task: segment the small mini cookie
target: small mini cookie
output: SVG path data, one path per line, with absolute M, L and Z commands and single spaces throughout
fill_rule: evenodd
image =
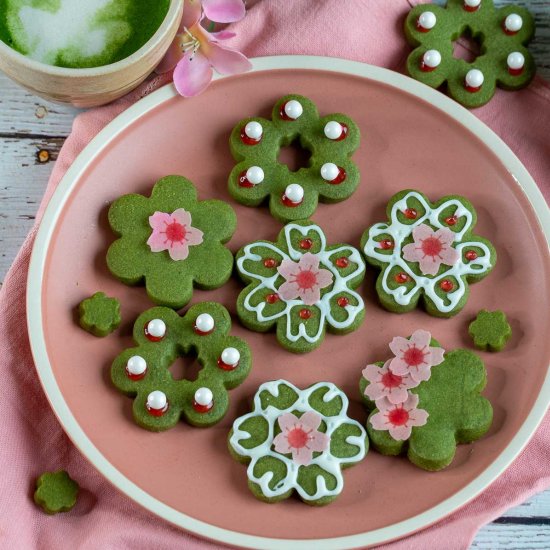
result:
M 470 323 L 469 328 L 469 333 L 473 340 L 476 347 L 483 350 L 497 352 L 502 350 L 512 335 L 512 330 L 508 322 L 505 313 L 499 310 L 491 312 L 486 310 L 480 310 L 475 320 Z
M 244 282 L 249 285 L 240 293 L 237 302 L 237 312 L 242 323 L 251 330 L 264 332 L 276 326 L 277 338 L 281 345 L 290 351 L 298 353 L 308 352 L 321 345 L 326 329 L 335 334 L 345 334 L 358 328 L 364 318 L 364 302 L 355 290 L 364 279 L 365 265 L 358 250 L 348 245 L 339 244 L 327 246 L 325 235 L 319 226 L 308 220 L 287 224 L 279 234 L 277 242 L 257 241 L 247 245 L 238 252 L 236 261 L 237 271 Z
M 496 10 L 491 0 L 448 0 L 445 8 L 431 4 L 418 5 L 411 10 L 405 22 L 405 34 L 409 43 L 415 48 L 408 57 L 407 70 L 412 77 L 436 89 L 446 82 L 449 95 L 468 108 L 478 107 L 488 102 L 493 96 L 497 86 L 507 90 L 516 90 L 527 86 L 535 75 L 536 67 L 533 57 L 525 46 L 534 36 L 535 27 L 533 18 L 527 9 L 510 4 Z M 480 42 L 480 55 L 471 63 L 453 56 L 453 43 L 466 32 Z
M 98 292 L 83 301 L 79 304 L 79 318 L 80 326 L 85 330 L 98 337 L 105 337 L 119 327 L 121 321 L 120 310 L 120 303 L 118 299 L 108 297 L 102 292 Z
M 229 177 L 228 184 L 230 194 L 237 201 L 248 206 L 257 206 L 269 199 L 269 206 L 272 216 L 283 222 L 308 218 L 315 212 L 318 202 L 333 203 L 347 199 L 359 185 L 360 176 L 357 166 L 350 158 L 359 145 L 360 139 L 359 128 L 347 115 L 336 113 L 320 117 L 314 103 L 301 95 L 288 95 L 277 101 L 273 109 L 271 120 L 257 117 L 242 120 L 233 129 L 230 139 L 231 152 L 238 163 L 233 169 Z M 309 165 L 294 172 L 278 161 L 280 149 L 297 140 L 302 148 L 308 150 L 311 154 Z
M 126 284 L 133 285 L 144 282 L 150 299 L 155 303 L 178 309 L 188 303 L 192 295 L 194 286 L 201 289 L 215 289 L 225 284 L 232 274 L 233 254 L 223 244 L 229 241 L 236 228 L 236 214 L 228 204 L 218 200 L 198 201 L 195 187 L 188 179 L 178 176 L 169 176 L 161 179 L 154 186 L 150 197 L 134 194 L 125 195 L 114 201 L 109 210 L 109 222 L 113 230 L 119 237 L 109 248 L 107 254 L 107 265 L 112 274 Z
M 41 506 L 45 513 L 52 515 L 57 513 L 70 511 L 76 503 L 79 489 L 78 483 L 71 479 L 67 472 L 63 470 L 55 472 L 47 472 L 41 475 L 36 481 L 36 489 L 34 495 L 34 500 L 37 505 Z
M 425 309 L 429 314 L 440 317 L 450 317 L 458 313 L 466 304 L 469 293 L 469 283 L 477 282 L 489 274 L 496 262 L 496 251 L 489 241 L 472 233 L 478 217 L 470 202 L 458 195 L 446 196 L 432 204 L 423 193 L 413 190 L 404 190 L 393 196 L 387 206 L 388 223 L 376 223 L 363 234 L 361 246 L 368 262 L 382 270 L 375 285 L 381 304 L 388 310 L 399 313 L 408 312 L 416 307 L 421 296 Z
M 236 419 L 228 439 L 229 450 L 236 460 L 247 464 L 248 485 L 255 497 L 266 502 L 276 502 L 287 498 L 295 491 L 305 503 L 313 505 L 324 505 L 335 499 L 343 490 L 343 478 L 341 470 L 361 461 L 368 451 L 368 439 L 365 431 L 361 425 L 347 416 L 348 400 L 345 394 L 333 384 L 328 382 L 319 382 L 302 391 L 283 379 L 262 384 L 256 393 L 252 412 Z
M 182 416 L 193 426 L 208 427 L 221 420 L 227 411 L 229 401 L 228 390 L 236 387 L 244 381 L 251 368 L 251 352 L 245 341 L 230 335 L 231 319 L 226 309 L 217 303 L 206 302 L 193 305 L 182 318 L 170 308 L 156 307 L 148 310 L 140 315 L 134 325 L 133 335 L 137 346 L 123 351 L 114 361 L 111 368 L 111 379 L 116 388 L 133 398 L 133 416 L 138 425 L 152 431 L 161 431 L 174 427 Z M 196 380 L 174 379 L 169 368 L 178 357 L 194 353 L 202 367 Z
M 395 337 L 389 345 L 394 356 L 389 360 L 368 365 L 363 371 L 363 376 L 360 381 L 360 392 L 370 413 L 367 423 L 367 430 L 371 443 L 376 450 L 385 455 L 397 455 L 406 453 L 412 463 L 426 470 L 437 471 L 449 465 L 454 457 L 457 444 L 472 442 L 482 437 L 491 426 L 493 414 L 490 402 L 480 395 L 486 384 L 486 370 L 480 358 L 468 350 L 460 349 L 447 352 L 425 330 L 416 330 L 410 338 Z

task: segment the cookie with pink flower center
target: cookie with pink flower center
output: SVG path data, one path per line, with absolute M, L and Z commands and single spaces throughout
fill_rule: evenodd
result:
M 377 401 L 386 398 L 389 403 L 397 404 L 406 401 L 409 395 L 407 390 L 416 386 L 420 383 L 416 381 L 407 373 L 400 375 L 395 373 L 390 370 L 390 365 L 392 360 L 387 360 L 381 368 L 375 364 L 368 365 L 362 372 L 363 376 L 369 383 L 365 389 L 365 394 L 371 401 Z

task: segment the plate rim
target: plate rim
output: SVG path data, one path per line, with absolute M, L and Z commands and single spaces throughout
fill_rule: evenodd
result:
M 459 509 L 477 496 L 502 474 L 526 446 L 542 420 L 550 403 L 550 367 L 533 405 L 524 422 L 511 440 L 494 462 L 469 483 L 450 497 L 418 515 L 379 529 L 340 537 L 319 539 L 278 539 L 242 533 L 215 526 L 182 513 L 156 499 L 137 486 L 113 466 L 94 445 L 77 422 L 66 402 L 55 378 L 48 356 L 42 328 L 42 288 L 44 269 L 50 244 L 60 215 L 76 184 L 94 158 L 131 124 L 161 104 L 178 95 L 170 82 L 138 101 L 117 116 L 100 131 L 78 155 L 68 169 L 52 195 L 42 217 L 32 250 L 27 281 L 27 325 L 32 353 L 40 381 L 52 409 L 66 433 L 85 458 L 114 486 L 142 507 L 173 524 L 201 537 L 246 548 L 284 549 L 290 544 L 293 548 L 302 549 L 311 548 L 312 543 L 321 550 L 332 550 L 384 543 L 404 537 L 429 526 Z M 388 85 L 410 94 L 442 111 L 479 138 L 509 172 L 527 197 L 550 247 L 550 211 L 540 190 L 526 168 L 501 138 L 470 112 L 440 92 L 397 72 L 356 61 L 324 56 L 285 55 L 252 58 L 253 72 L 276 70 L 319 70 L 361 77 Z M 215 74 L 214 80 L 228 77 Z

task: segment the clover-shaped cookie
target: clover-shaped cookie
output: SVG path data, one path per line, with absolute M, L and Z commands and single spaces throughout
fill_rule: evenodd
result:
M 237 312 L 242 323 L 251 330 L 264 332 L 276 325 L 278 342 L 288 350 L 299 353 L 311 351 L 321 344 L 326 328 L 334 334 L 343 334 L 357 329 L 364 317 L 364 302 L 355 290 L 364 278 L 365 265 L 358 250 L 348 245 L 339 244 L 328 246 L 322 228 L 310 221 L 306 220 L 287 224 L 279 234 L 277 242 L 257 241 L 247 245 L 238 252 L 236 262 L 238 273 L 248 286 L 240 294 L 237 301 Z
M 360 392 L 370 413 L 367 423 L 367 430 L 371 443 L 376 450 L 385 455 L 398 455 L 406 453 L 410 461 L 421 468 L 432 471 L 439 470 L 449 465 L 454 457 L 457 444 L 472 442 L 482 437 L 491 426 L 493 413 L 491 405 L 487 399 L 480 395 L 486 384 L 486 370 L 480 358 L 470 351 L 462 349 L 445 352 L 426 330 L 418 330 L 408 339 L 396 336 L 389 345 L 394 356 L 389 360 L 368 365 L 364 370 L 360 383 Z
M 324 505 L 335 499 L 343 490 L 343 478 L 341 470 L 362 460 L 368 451 L 368 439 L 365 431 L 359 423 L 347 417 L 348 400 L 345 394 L 332 383 L 319 382 L 302 391 L 283 379 L 262 384 L 256 393 L 252 412 L 236 419 L 230 432 L 228 444 L 231 454 L 239 461 L 248 464 L 247 472 L 249 488 L 258 499 L 268 502 L 275 502 L 288 498 L 295 490 L 304 502 L 315 505 Z
M 427 313 L 441 317 L 449 317 L 458 313 L 465 306 L 469 293 L 469 284 L 481 280 L 492 270 L 496 261 L 496 251 L 488 240 L 472 234 L 477 218 L 475 210 L 469 201 L 458 195 L 446 196 L 434 203 L 430 202 L 424 194 L 414 190 L 404 190 L 393 196 L 387 206 L 388 223 L 376 223 L 363 234 L 361 246 L 368 262 L 382 270 L 375 285 L 381 304 L 388 310 L 400 313 L 415 309 L 421 296 Z
M 92 296 L 82 301 L 79 305 L 79 318 L 80 326 L 85 330 L 96 336 L 101 337 L 106 336 L 112 332 L 119 326 L 121 321 L 120 310 L 120 303 L 118 299 L 108 297 L 102 292 L 97 292 Z
M 416 5 L 409 13 L 405 23 L 405 33 L 408 41 L 415 48 L 408 57 L 407 70 L 412 77 L 436 89 L 446 83 L 450 95 L 465 107 L 478 107 L 488 102 L 493 96 L 497 86 L 507 90 L 516 90 L 529 84 L 535 73 L 535 63 L 532 56 L 525 46 L 533 37 L 535 28 L 532 15 L 524 8 L 510 4 L 496 10 L 491 0 L 448 0 L 445 8 L 431 4 Z M 480 42 L 480 55 L 471 63 L 453 56 L 453 42 L 465 33 Z
M 512 335 L 512 329 L 508 322 L 505 313 L 499 310 L 495 311 L 480 310 L 475 320 L 470 323 L 469 328 L 469 333 L 473 340 L 476 347 L 483 350 L 496 352 L 502 350 Z
M 231 152 L 238 163 L 233 169 L 229 177 L 228 184 L 230 194 L 237 201 L 248 206 L 257 206 L 268 200 L 271 215 L 283 222 L 308 218 L 315 212 L 318 202 L 333 203 L 347 199 L 359 185 L 360 175 L 357 167 L 350 157 L 359 146 L 360 138 L 359 128 L 347 115 L 336 113 L 320 117 L 314 103 L 301 95 L 288 95 L 278 100 L 273 109 L 271 120 L 258 117 L 244 119 L 235 126 L 230 137 Z M 309 165 L 294 172 L 278 161 L 280 149 L 291 144 L 297 140 L 302 148 L 308 150 L 311 154 Z
M 155 307 L 141 314 L 135 322 L 133 334 L 137 346 L 123 351 L 114 361 L 111 368 L 111 377 L 114 384 L 121 392 L 134 397 L 133 412 L 135 422 L 144 428 L 154 431 L 165 430 L 175 426 L 182 415 L 192 426 L 207 427 L 221 420 L 227 411 L 229 399 L 227 390 L 235 388 L 244 381 L 251 367 L 251 355 L 248 345 L 241 339 L 230 335 L 231 321 L 229 314 L 223 306 L 211 301 L 193 305 L 182 318 L 170 308 Z M 202 367 L 195 381 L 183 379 L 175 380 L 169 369 L 177 357 L 194 354 Z
M 71 479 L 67 472 L 63 470 L 55 472 L 47 472 L 41 475 L 36 481 L 36 489 L 34 495 L 34 500 L 37 505 L 41 506 L 46 513 L 52 515 L 57 513 L 70 511 L 76 503 L 79 489 L 78 483 Z
M 120 238 L 111 244 L 107 253 L 107 265 L 112 274 L 126 284 L 133 285 L 144 282 L 149 296 L 154 303 L 178 309 L 188 303 L 191 298 L 194 286 L 202 289 L 218 288 L 227 282 L 231 275 L 234 255 L 224 245 L 232 236 L 236 228 L 236 216 L 230 205 L 218 200 L 198 201 L 195 186 L 188 180 L 177 175 L 161 178 L 154 186 L 150 197 L 134 194 L 125 195 L 114 201 L 109 210 L 109 222 L 113 230 Z

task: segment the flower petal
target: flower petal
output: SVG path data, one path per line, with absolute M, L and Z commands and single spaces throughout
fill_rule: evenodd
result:
M 171 217 L 177 221 L 179 223 L 184 226 L 190 226 L 192 222 L 191 216 L 189 212 L 182 208 L 179 208 L 172 213 Z
M 410 392 L 407 400 L 403 405 L 404 408 L 409 412 L 417 407 L 419 400 L 419 396 L 416 394 Z
M 413 243 L 409 243 L 402 248 L 402 251 L 404 260 L 412 262 L 418 262 L 423 256 L 422 252 L 420 247 L 417 247 L 417 244 Z
M 227 75 L 239 74 L 251 70 L 252 65 L 248 59 L 241 53 L 237 51 L 221 45 L 215 42 L 211 41 L 209 45 L 208 57 L 212 65 L 220 74 Z
M 165 229 L 166 225 L 169 225 L 172 221 L 171 215 L 163 212 L 156 211 L 153 215 L 149 217 L 149 224 L 153 229 L 157 231 L 161 231 Z
M 416 345 L 417 347 L 421 349 L 429 347 L 431 340 L 431 336 L 430 332 L 421 329 L 417 329 L 412 335 L 409 341 Z
M 387 392 L 387 397 L 388 401 L 392 404 L 398 404 L 406 402 L 408 396 L 408 392 L 406 387 L 394 387 L 396 388 L 391 388 L 389 392 Z
M 310 306 L 317 304 L 320 300 L 321 296 L 320 295 L 320 290 L 317 285 L 313 287 L 306 289 L 299 289 L 300 296 L 304 304 Z
M 320 289 L 324 288 L 332 284 L 333 280 L 333 273 L 326 269 L 320 269 L 317 274 L 317 284 Z
M 299 267 L 297 263 L 289 259 L 283 259 L 281 263 L 277 268 L 278 273 L 288 281 L 290 279 L 296 276 L 300 272 Z
M 205 15 L 212 21 L 222 23 L 236 22 L 244 18 L 245 14 L 245 7 L 242 0 L 202 0 L 202 4 Z
M 292 429 L 299 421 L 299 420 L 294 414 L 290 413 L 286 413 L 278 416 L 278 424 L 282 431 L 284 431 L 288 429 Z
M 415 242 L 418 242 L 434 236 L 434 232 L 432 228 L 426 224 L 423 223 L 415 227 L 412 232 L 413 238 Z
M 236 33 L 229 31 L 225 30 L 221 30 L 221 31 L 209 33 L 211 37 L 212 37 L 216 40 L 225 40 L 233 38 L 238 35 L 236 35 Z
M 392 438 L 399 441 L 405 440 L 409 439 L 412 429 L 410 425 L 404 425 L 395 427 L 390 425 L 389 428 L 389 432 Z
M 427 411 L 423 409 L 415 409 L 410 411 L 408 425 L 413 426 L 422 426 L 426 424 L 428 419 L 429 415 Z
M 184 260 L 188 257 L 189 253 L 189 248 L 187 243 L 185 242 L 172 241 L 168 248 L 171 259 L 177 261 Z
M 179 32 L 183 32 L 186 28 L 190 28 L 199 22 L 202 18 L 202 4 L 201 0 L 186 0 L 185 3 L 181 22 L 180 23 Z
M 395 336 L 389 344 L 389 347 L 393 354 L 397 357 L 405 353 L 410 346 L 410 341 L 407 339 L 399 336 Z M 393 370 L 391 366 L 389 367 Z
M 321 423 L 322 419 L 320 415 L 314 411 L 307 411 L 299 418 L 300 422 L 304 428 L 308 428 L 315 431 L 318 429 Z
M 311 462 L 313 453 L 314 452 L 306 447 L 302 447 L 298 449 L 292 447 L 292 456 L 294 462 L 300 465 L 307 465 Z
M 167 249 L 168 245 L 166 241 L 166 235 L 163 234 L 156 230 L 153 231 L 147 242 L 147 244 L 150 248 L 152 252 L 160 252 Z
M 281 432 L 273 439 L 273 443 L 275 451 L 285 454 L 291 452 L 291 448 L 289 444 L 285 433 Z
M 378 366 L 374 364 L 368 364 L 364 370 L 363 368 L 362 374 L 365 379 L 370 382 L 376 382 L 380 380 L 382 372 L 381 373 L 382 369 Z
M 438 238 L 442 244 L 445 244 L 449 246 L 454 242 L 455 233 L 448 228 L 444 227 L 439 229 L 434 233 L 434 237 Z
M 203 241 L 203 232 L 200 230 L 191 226 L 186 226 L 186 233 L 185 240 L 188 245 L 200 245 Z
M 441 251 L 439 255 L 443 264 L 447 265 L 452 266 L 456 264 L 460 258 L 460 255 L 457 250 L 449 246 L 445 246 Z
M 174 40 L 169 47 L 164 56 L 160 62 L 155 69 L 156 74 L 162 74 L 167 72 L 173 70 L 179 61 L 183 57 L 183 53 L 180 46 L 180 37 L 181 36 L 177 35 Z
M 319 268 L 319 260 L 318 256 L 308 252 L 306 253 L 300 258 L 299 263 L 300 270 L 304 271 L 311 270 L 316 272 Z
M 445 352 L 443 348 L 437 347 L 430 347 L 430 360 L 431 366 L 435 366 L 441 364 L 444 360 L 444 354 Z
M 371 416 L 369 420 L 374 430 L 387 430 L 388 428 L 387 420 L 385 416 L 381 410 L 375 414 Z
M 297 283 L 293 282 L 288 282 L 288 281 L 279 286 L 278 293 L 280 298 L 285 301 L 289 301 L 297 298 L 301 296 L 300 288 Z
M 429 379 L 431 375 L 430 365 L 427 364 L 422 366 L 418 366 L 410 370 L 410 374 L 411 378 L 415 381 L 417 386 L 421 382 Z
M 320 452 L 324 451 L 329 448 L 330 442 L 330 438 L 327 434 L 317 431 L 310 435 L 310 439 L 308 442 L 308 447 L 313 451 Z
M 213 72 L 208 59 L 199 51 L 193 55 L 192 52 L 187 52 L 176 66 L 173 77 L 175 86 L 179 94 L 185 97 L 192 97 L 197 95 L 204 91 L 211 81 Z

